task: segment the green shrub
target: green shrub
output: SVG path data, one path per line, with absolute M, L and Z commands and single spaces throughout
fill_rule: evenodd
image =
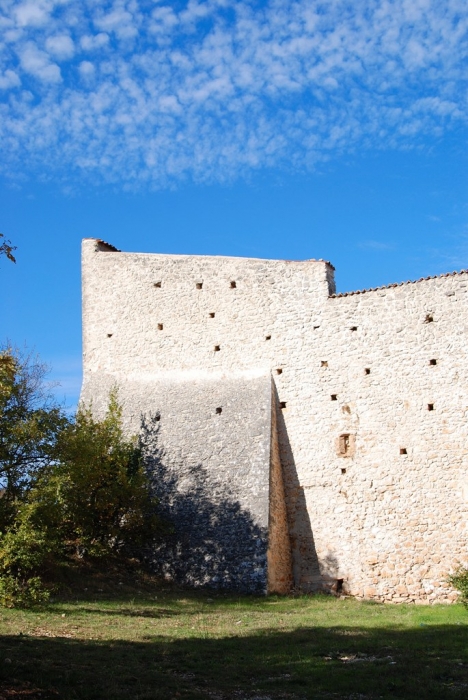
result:
M 0 351 L 0 604 L 7 606 L 27 606 L 45 601 L 49 594 L 43 582 L 45 573 L 53 571 L 52 564 L 67 555 L 102 557 L 109 554 L 134 553 L 135 549 L 152 538 L 160 526 L 137 439 L 128 439 L 123 432 L 121 407 L 117 401 L 117 390 L 111 391 L 107 412 L 102 420 L 95 418 L 90 407 L 80 407 L 74 417 L 68 417 L 54 401 L 45 382 L 46 369 L 35 357 L 24 355 L 5 346 Z
M 468 568 L 460 567 L 454 574 L 450 575 L 448 579 L 449 583 L 461 593 L 460 600 L 468 609 Z
M 35 529 L 26 517 L 23 522 L 19 522 L 16 526 L 0 536 L 0 603 L 6 607 L 26 607 L 45 602 L 50 594 L 39 576 L 55 554 L 56 544 L 47 532 Z
M 64 541 L 74 544 L 77 552 L 97 556 L 120 551 L 142 543 L 153 535 L 159 524 L 137 440 L 125 438 L 122 427 L 122 412 L 115 389 L 110 395 L 108 408 L 105 417 L 101 420 L 95 419 L 90 408 L 83 407 L 79 409 L 74 420 L 61 433 L 58 442 L 58 462 L 52 469 L 44 485 L 39 481 L 36 499 L 40 501 L 41 491 L 49 490 L 49 505 L 44 509 L 45 513 L 51 513 L 52 503 L 50 498 L 51 484 L 56 506 L 60 505 L 62 519 L 60 527 Z

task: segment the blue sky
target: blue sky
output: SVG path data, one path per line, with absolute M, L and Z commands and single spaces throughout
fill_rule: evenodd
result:
M 341 0 L 207 1 L 101 0 L 0 0 L 0 230 L 18 246 L 16 266 L 0 258 L 1 338 L 36 349 L 51 366 L 68 404 L 76 403 L 80 383 L 81 345 L 79 245 L 82 236 L 99 236 L 128 251 L 232 255 L 294 259 L 325 258 L 334 262 L 339 291 L 375 286 L 468 267 L 467 119 L 468 115 L 468 9 L 465 0 Z

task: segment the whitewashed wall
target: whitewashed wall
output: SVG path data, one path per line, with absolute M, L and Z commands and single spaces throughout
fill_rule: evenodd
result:
M 264 528 L 268 500 L 266 482 L 269 460 L 264 458 L 270 435 L 267 375 L 273 376 L 281 459 L 284 474 L 295 587 L 305 590 L 341 586 L 354 595 L 384 600 L 453 600 L 454 594 L 444 580 L 450 568 L 466 560 L 468 367 L 466 343 L 466 273 L 344 296 L 334 296 L 333 267 L 323 261 L 275 261 L 214 257 L 120 253 L 96 240 L 83 241 L 84 400 L 92 399 L 97 410 L 102 407 L 109 386 L 115 381 L 121 388 L 129 429 L 136 429 L 140 413 L 164 409 L 169 395 L 182 421 L 165 422 L 166 435 L 160 434 L 168 456 L 175 453 L 174 434 L 179 444 L 178 465 L 188 461 L 184 454 L 207 464 L 222 478 L 221 464 L 252 476 L 250 465 L 261 465 L 258 515 L 252 502 L 252 489 L 236 489 L 236 496 Z M 197 430 L 190 430 L 189 412 L 197 411 Z M 216 438 L 219 449 L 207 454 L 206 445 Z M 212 414 L 222 401 L 223 415 Z

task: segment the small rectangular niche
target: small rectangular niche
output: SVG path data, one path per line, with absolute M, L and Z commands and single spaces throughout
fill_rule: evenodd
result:
M 341 474 L 344 474 L 342 475 L 346 474 L 346 468 L 341 468 Z
M 203 287 L 203 282 L 197 282 L 196 285 L 196 289 L 201 290 Z
M 346 433 L 339 436 L 337 442 L 337 452 L 338 456 L 352 456 L 354 453 L 354 446 L 355 442 L 354 439 L 354 435 Z
M 279 404 L 279 408 L 282 409 L 286 409 L 286 405 L 287 407 L 286 401 L 280 401 Z
M 265 338 L 266 341 L 271 340 L 271 335 L 266 335 Z
M 237 282 L 232 280 L 230 283 L 230 288 L 234 289 L 235 288 L 237 287 L 236 283 Z
M 107 336 L 109 338 L 111 338 L 113 335 L 113 333 L 108 333 Z
M 428 403 L 427 406 L 427 410 L 429 411 L 433 411 L 434 409 L 434 404 L 432 403 Z
M 216 410 L 216 414 L 218 414 L 218 415 L 222 413 L 222 407 L 217 407 Z
M 364 370 L 366 375 L 369 375 L 371 372 L 370 368 L 365 368 L 365 370 Z
M 354 326 L 350 327 L 350 330 L 353 331 L 357 331 L 358 329 L 358 327 L 357 326 Z
M 163 329 L 163 325 L 162 323 L 158 323 L 158 330 L 162 331 Z
M 283 373 L 283 369 L 281 368 L 277 368 L 275 371 L 277 375 L 279 375 Z
M 407 455 L 407 448 L 402 447 L 401 449 L 400 447 L 399 454 L 402 455 Z
M 159 421 L 158 422 L 161 420 L 161 416 L 159 413 L 154 416 L 155 421 Z
M 430 359 L 429 361 L 429 365 L 432 366 L 438 365 L 437 364 L 437 359 Z
M 424 323 L 432 323 L 434 319 L 432 314 L 427 314 L 425 318 Z
M 330 398 L 331 398 L 331 401 L 337 401 L 337 394 L 332 394 Z
M 328 361 L 326 361 L 322 360 L 321 363 L 321 367 L 328 367 Z
M 161 288 L 161 281 L 160 281 L 153 283 L 154 288 Z
M 209 315 L 210 318 L 215 318 L 215 312 L 210 312 Z
M 220 349 L 220 345 L 215 345 L 214 347 L 214 351 L 217 352 L 219 352 L 221 348 Z
M 313 326 L 313 329 L 316 330 L 320 328 L 320 325 L 317 325 Z

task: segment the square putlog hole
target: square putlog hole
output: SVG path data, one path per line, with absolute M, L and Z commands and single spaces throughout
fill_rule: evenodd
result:
M 433 403 L 429 403 L 428 405 L 427 403 L 427 410 L 429 411 L 433 411 L 434 409 L 434 405 Z
M 203 287 L 203 282 L 197 282 L 196 285 L 196 289 L 201 290 Z
M 427 314 L 425 318 L 424 323 L 432 323 L 434 321 L 433 316 L 432 314 Z
M 153 286 L 155 287 L 153 288 L 161 288 L 161 281 L 157 281 L 159 282 L 155 282 Z
M 210 318 L 215 318 L 215 312 L 210 312 L 209 315 Z
M 162 331 L 163 329 L 163 325 L 162 323 L 158 323 L 158 330 Z
M 326 361 L 322 360 L 321 363 L 321 367 L 328 367 L 328 361 Z
M 331 401 L 337 401 L 337 396 L 336 394 L 332 394 L 331 397 Z
M 353 326 L 349 329 L 354 332 L 358 330 L 358 327 L 357 326 Z
M 234 289 L 235 288 L 237 287 L 236 281 L 231 281 L 230 284 L 230 288 Z
M 370 368 L 365 368 L 365 374 L 368 375 L 372 372 L 371 371 Z
M 342 468 L 341 470 L 341 474 L 344 474 L 342 475 L 346 474 L 346 468 Z
M 287 401 L 280 401 L 279 404 L 279 408 L 281 409 L 285 409 L 287 405 L 286 402 Z
M 214 351 L 217 352 L 221 351 L 220 350 L 220 345 L 215 345 L 214 347 Z
M 218 414 L 218 415 L 222 413 L 222 407 L 217 407 L 216 410 L 216 414 Z
M 407 449 L 405 448 L 400 448 L 399 452 L 401 456 L 402 455 L 406 455 L 407 453 Z
M 279 375 L 283 373 L 283 369 L 281 368 L 277 368 L 275 371 L 277 375 Z
M 271 340 L 271 335 L 266 335 L 265 338 L 266 342 L 267 341 Z
M 429 361 L 429 365 L 432 366 L 438 365 L 437 364 L 437 359 L 430 359 Z

